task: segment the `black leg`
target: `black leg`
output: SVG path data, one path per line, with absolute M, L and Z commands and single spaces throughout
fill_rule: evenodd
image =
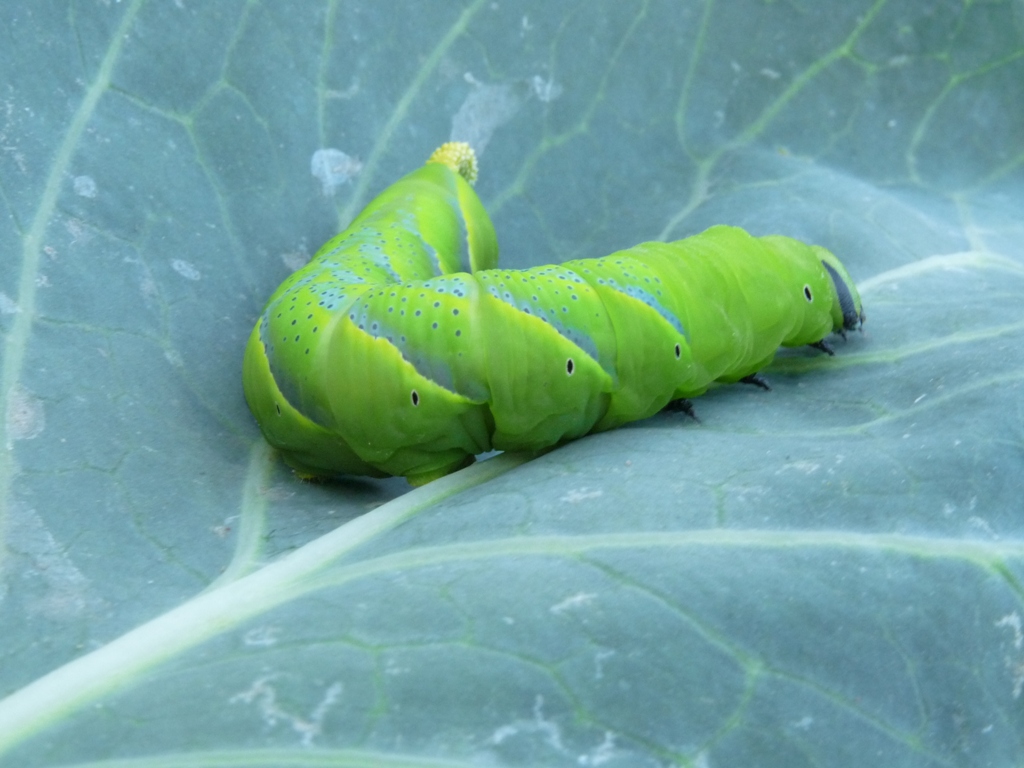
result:
M 831 356 L 836 355 L 833 349 L 824 339 L 816 343 L 808 345 L 813 348 L 817 349 Z
M 756 372 L 740 379 L 740 383 L 750 384 L 761 388 L 767 391 L 771 391 L 771 387 L 767 379 L 760 374 Z
M 696 415 L 692 403 L 689 399 L 683 398 L 669 402 L 663 409 L 663 411 L 673 413 L 684 413 L 695 421 L 700 423 L 700 419 Z

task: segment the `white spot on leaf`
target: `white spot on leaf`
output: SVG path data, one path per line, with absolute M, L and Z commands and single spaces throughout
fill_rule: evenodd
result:
M 559 603 L 549 608 L 549 611 L 554 614 L 559 614 L 571 609 L 579 608 L 588 604 L 598 597 L 596 593 L 586 593 L 580 592 L 565 599 Z
M 545 718 L 543 710 L 544 699 L 542 695 L 537 695 L 534 703 L 532 720 L 518 720 L 510 724 L 501 726 L 493 732 L 490 740 L 491 744 L 499 745 L 513 737 L 521 735 L 541 735 L 546 743 L 564 755 L 566 751 L 561 739 L 560 727 L 556 723 Z
M 100 609 L 104 604 L 92 594 L 87 579 L 66 553 L 67 548 L 55 539 L 36 512 L 12 503 L 6 526 L 8 558 L 4 564 L 8 574 L 16 573 L 22 583 L 33 582 L 42 586 L 27 590 L 32 596 L 27 605 L 29 612 L 52 620 L 65 621 L 76 619 L 87 611 Z
M 510 120 L 520 110 L 531 92 L 521 83 L 491 85 L 478 82 L 470 73 L 466 73 L 466 80 L 471 83 L 472 87 L 459 109 L 452 118 L 450 140 L 470 143 L 478 156 L 482 156 L 496 129 Z
M 158 293 L 157 285 L 149 274 L 144 274 L 144 276 L 140 279 L 139 286 L 140 291 L 145 298 L 152 299 L 156 297 Z
M 603 495 L 603 490 L 590 490 L 585 487 L 580 487 L 582 488 L 569 490 L 559 501 L 574 504 L 589 499 L 597 498 Z
M 535 75 L 531 80 L 531 85 L 534 93 L 539 101 L 546 103 L 554 101 L 561 95 L 564 90 L 562 86 L 554 82 L 553 78 L 546 80 L 539 75 Z
M 12 299 L 4 293 L 0 291 L 0 314 L 18 314 L 21 310 L 17 302 Z
M 171 262 L 172 268 L 183 277 L 192 281 L 197 281 L 201 279 L 201 274 L 195 266 L 186 260 L 176 259 Z
M 305 247 L 301 246 L 298 250 L 283 253 L 280 257 L 285 266 L 291 271 L 295 271 L 306 265 L 310 261 L 310 256 Z
M 26 440 L 36 438 L 45 428 L 45 414 L 43 402 L 30 391 L 19 385 L 15 385 L 9 392 L 5 418 L 9 449 L 15 440 Z
M 589 752 L 579 756 L 577 760 L 578 764 L 584 766 L 599 766 L 611 760 L 616 756 L 615 739 L 615 734 L 611 731 L 605 731 L 603 742 Z
M 71 245 L 90 240 L 90 233 L 83 222 L 79 219 L 71 217 L 65 221 L 65 229 L 71 237 Z
M 324 95 L 326 99 L 334 99 L 347 100 L 352 98 L 359 93 L 360 87 L 360 83 L 358 78 L 354 78 L 348 87 L 344 90 L 332 89 L 325 90 Z
M 994 539 L 1000 539 L 999 535 L 993 530 L 988 521 L 983 518 L 976 516 L 970 516 L 967 520 L 969 525 L 982 531 L 990 536 Z
M 311 174 L 321 182 L 323 195 L 330 196 L 334 194 L 337 187 L 351 179 L 361 171 L 362 163 L 358 160 L 337 149 L 332 148 L 318 149 L 312 156 L 310 166 Z
M 315 738 L 321 733 L 323 720 L 332 705 L 339 699 L 344 686 L 339 682 L 335 682 L 327 688 L 321 700 L 307 718 L 294 714 L 278 704 L 276 688 L 270 683 L 278 676 L 270 675 L 256 680 L 250 688 L 231 697 L 229 703 L 255 704 L 266 724 L 272 728 L 280 722 L 286 723 L 300 735 L 302 747 L 311 747 Z
M 97 195 L 97 186 L 93 178 L 86 175 L 74 177 L 73 183 L 74 191 L 77 195 L 88 198 L 95 198 Z
M 1024 644 L 1024 631 L 1022 631 L 1022 622 L 1020 617 L 1015 611 L 1000 618 L 995 624 L 996 627 L 1008 627 L 1013 630 L 1014 638 L 1013 642 L 1016 649 L 1021 649 Z
M 231 533 L 232 529 L 231 522 L 239 517 L 238 515 L 227 517 L 220 525 L 212 526 L 211 531 L 220 538 L 226 538 Z
M 793 470 L 801 472 L 807 475 L 811 475 L 819 469 L 821 465 L 819 463 L 808 461 L 795 461 L 783 465 L 774 473 L 777 475 L 789 470 Z
M 260 626 L 246 632 L 243 638 L 243 642 L 246 646 L 253 647 L 267 647 L 275 645 L 278 641 L 278 636 L 280 632 L 280 628 L 275 626 Z
M 1018 699 L 1024 689 L 1024 659 L 1020 654 L 1024 641 L 1024 631 L 1022 631 L 1022 622 L 1018 613 L 1015 611 L 1002 617 L 993 624 L 998 628 L 1010 628 L 1013 633 L 1013 644 L 1016 654 L 1007 654 L 1004 658 L 1004 662 L 1011 675 L 1012 685 L 1012 694 L 1014 699 Z
M 595 670 L 594 679 L 599 680 L 604 677 L 604 661 L 614 656 L 616 652 L 613 650 L 603 650 L 597 652 L 594 657 Z

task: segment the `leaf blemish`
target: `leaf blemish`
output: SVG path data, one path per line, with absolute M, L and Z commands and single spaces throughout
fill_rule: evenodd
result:
M 274 686 L 269 684 L 279 676 L 272 674 L 258 679 L 245 691 L 235 694 L 229 699 L 229 703 L 255 704 L 268 727 L 275 727 L 280 721 L 289 724 L 294 731 L 299 734 L 302 746 L 307 747 L 312 746 L 315 738 L 321 733 L 323 720 L 332 705 L 338 701 L 343 690 L 342 682 L 334 682 L 326 690 L 321 700 L 314 708 L 307 718 L 291 713 L 277 702 L 277 692 Z
M 585 486 L 578 489 L 572 489 L 558 500 L 562 502 L 575 504 L 585 500 L 597 498 L 603 495 L 603 490 L 589 490 Z
M 580 592 L 565 599 L 559 603 L 549 608 L 549 612 L 556 614 L 560 614 L 566 611 L 587 605 L 597 598 L 597 594 Z
M 16 440 L 28 440 L 37 437 L 45 428 L 45 413 L 42 400 L 20 385 L 16 385 L 11 391 L 8 400 L 5 418 L 9 444 Z
M 267 647 L 275 645 L 278 641 L 278 637 L 280 633 L 280 627 L 269 625 L 264 625 L 252 629 L 246 632 L 243 637 L 243 644 L 249 647 Z
M 185 278 L 192 281 L 197 281 L 201 279 L 201 274 L 197 268 L 188 261 L 181 259 L 174 259 L 171 263 L 172 268 L 180 275 Z

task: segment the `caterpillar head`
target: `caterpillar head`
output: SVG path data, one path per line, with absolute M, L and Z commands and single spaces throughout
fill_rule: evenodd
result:
M 809 245 L 785 236 L 771 235 L 760 238 L 783 262 L 790 265 L 793 282 L 790 288 L 793 292 L 794 307 L 799 308 L 798 321 L 793 331 L 783 341 L 783 346 L 797 346 L 818 344 L 831 333 L 845 334 L 847 330 L 859 328 L 864 319 L 860 297 L 852 278 L 837 258 L 823 247 Z

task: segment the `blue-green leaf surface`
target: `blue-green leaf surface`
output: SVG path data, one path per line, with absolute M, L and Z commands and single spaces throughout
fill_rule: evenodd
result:
M 676 0 L 284 2 L 265 0 L 12 0 L 0 10 L 0 766 L 179 766 L 1021 766 L 1024 752 L 1024 89 L 1024 4 L 1019 0 Z M 676 239 L 720 222 L 820 243 L 837 253 L 860 284 L 869 321 L 829 358 L 796 350 L 767 371 L 774 390 L 724 386 L 695 401 L 700 422 L 670 413 L 536 457 L 500 456 L 411 493 L 403 480 L 300 483 L 264 444 L 240 394 L 243 342 L 270 291 L 376 193 L 452 137 L 482 149 L 479 192 L 494 217 L 506 266 L 526 266 L 603 254 L 649 239 Z

